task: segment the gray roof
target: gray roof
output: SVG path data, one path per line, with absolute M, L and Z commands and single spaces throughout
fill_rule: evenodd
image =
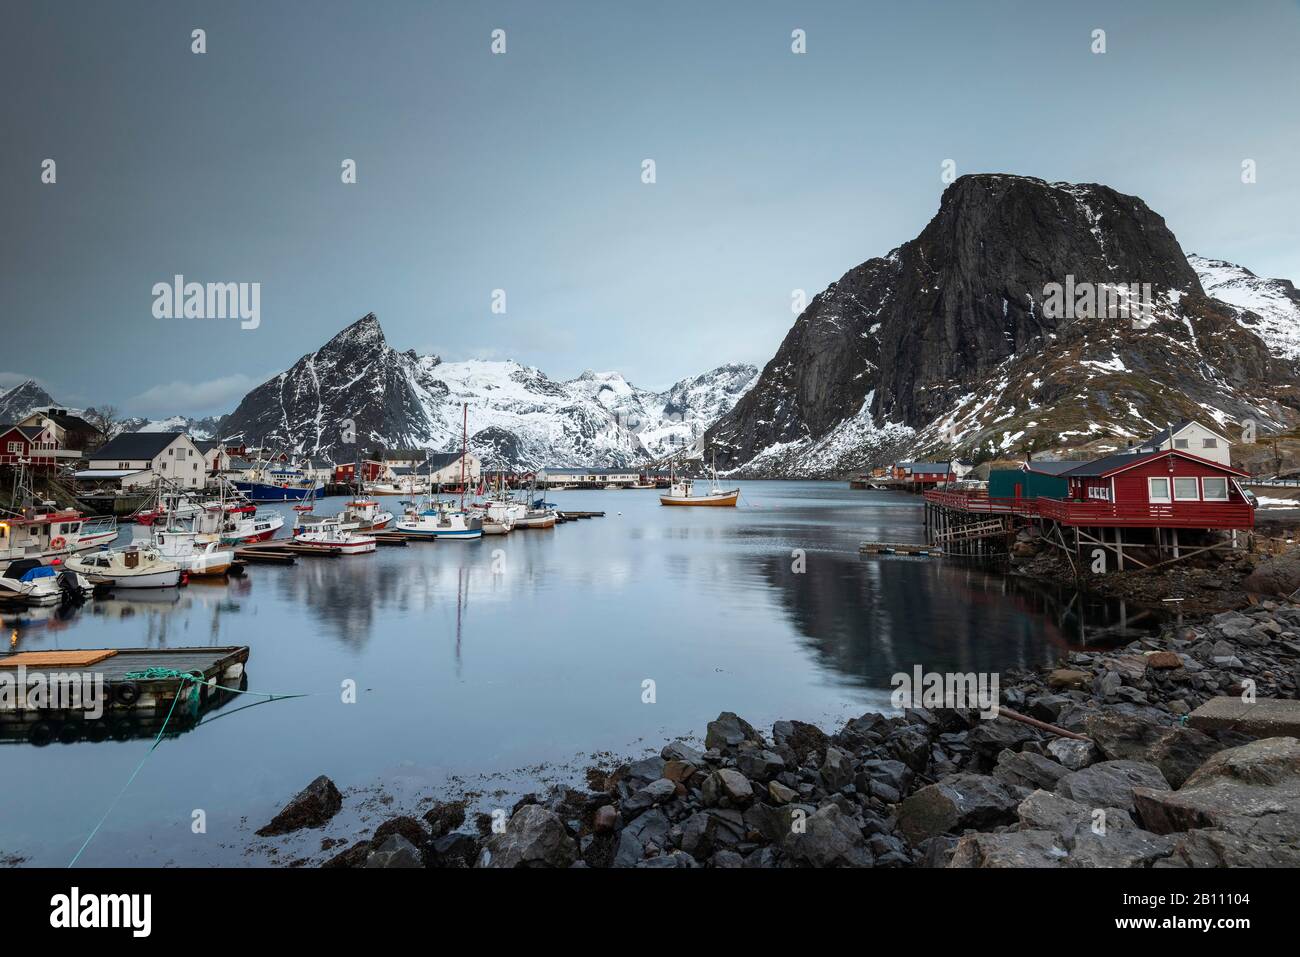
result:
M 640 474 L 640 470 L 636 467 L 616 468 L 548 468 L 539 471 L 548 475 L 583 475 Z
M 184 433 L 170 432 L 130 432 L 120 434 L 98 449 L 88 454 L 87 458 L 98 461 L 103 460 L 137 460 L 152 459 Z
M 951 469 L 951 462 L 908 462 L 906 463 L 900 463 L 899 467 L 915 472 L 930 473 L 948 473 Z
M 1130 451 L 1110 455 L 1090 462 L 1078 464 L 1076 468 L 1070 470 L 1062 474 L 1070 477 L 1097 477 L 1113 469 L 1158 457 L 1161 452 L 1137 453 Z
M 446 452 L 442 453 L 430 453 L 425 461 L 418 467 L 418 471 L 423 472 L 440 470 L 460 460 L 461 456 L 461 452 Z

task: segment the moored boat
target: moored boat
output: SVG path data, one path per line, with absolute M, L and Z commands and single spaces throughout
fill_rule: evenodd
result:
M 23 558 L 49 558 L 73 554 L 111 543 L 119 535 L 116 520 L 112 516 L 86 519 L 80 512 L 70 509 L 32 508 L 21 514 L 0 514 L 0 561 L 11 561 Z
M 10 563 L 0 575 L 0 602 L 10 602 L 32 606 L 50 605 L 66 600 L 77 601 L 91 594 L 94 588 L 85 578 L 75 572 L 52 565 L 45 565 L 35 559 L 21 559 Z
M 178 563 L 165 560 L 155 547 L 133 544 L 121 549 L 109 549 L 87 555 L 79 555 L 66 560 L 65 568 L 90 578 L 100 578 L 112 581 L 115 588 L 157 588 L 174 587 L 180 583 L 182 571 Z
M 694 483 L 690 478 L 672 479 L 668 493 L 660 496 L 661 506 L 699 506 L 736 507 L 740 488 L 721 489 L 717 483 L 716 463 L 713 468 L 711 485 L 708 492 L 697 492 L 694 487 Z
M 396 523 L 397 530 L 412 535 L 425 535 L 438 539 L 472 540 L 480 538 L 483 533 L 483 520 L 480 516 L 463 511 L 442 507 L 429 507 Z
M 294 543 L 298 548 L 313 548 L 348 555 L 363 554 L 376 551 L 376 539 L 361 534 L 351 527 L 345 527 L 340 523 L 320 523 L 316 528 L 305 530 L 295 530 Z

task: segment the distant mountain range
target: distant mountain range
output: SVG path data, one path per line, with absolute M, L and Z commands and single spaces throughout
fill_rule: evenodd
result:
M 1097 184 L 1076 185 L 1001 174 L 960 177 L 944 191 L 938 212 L 917 238 L 855 267 L 813 299 L 748 393 L 708 431 L 705 441 L 735 473 L 774 476 L 836 476 L 895 458 L 973 458 L 1058 452 L 1083 446 L 1101 453 L 1187 417 L 1226 429 L 1251 419 L 1260 433 L 1300 422 L 1300 297 L 1289 281 L 1262 279 L 1234 264 L 1185 254 L 1163 220 L 1139 199 Z M 1072 289 L 1136 287 L 1150 306 L 1142 316 L 1104 318 L 1102 309 L 1057 309 L 1063 297 L 1051 284 Z
M 539 370 L 510 360 L 445 362 L 438 357 L 396 351 L 387 342 L 378 320 L 372 313 L 356 321 L 287 370 L 250 391 L 230 416 L 215 418 L 122 419 L 117 431 L 185 431 L 195 438 L 220 438 L 282 449 L 319 460 L 351 460 L 357 448 L 444 451 L 460 448 L 463 404 L 468 404 L 469 447 L 491 467 L 524 469 L 544 467 L 624 467 L 651 461 L 694 447 L 710 424 L 731 408 L 758 377 L 756 367 L 734 363 L 677 383 L 662 393 L 639 389 L 617 372 L 586 372 L 570 381 L 554 381 Z M 0 422 L 23 418 L 34 408 L 58 404 L 41 386 L 30 380 L 0 395 Z
M 539 370 L 513 361 L 470 360 L 453 362 L 391 348 L 376 317 L 371 313 L 341 331 L 318 350 L 302 357 L 288 370 L 252 390 L 221 424 L 222 436 L 328 458 L 352 456 L 354 446 L 446 450 L 459 448 L 462 434 L 462 404 L 468 405 L 468 446 L 491 467 L 532 469 L 547 466 L 630 466 L 695 444 L 710 424 L 733 406 L 758 375 L 753 366 L 726 365 L 657 393 L 633 387 L 618 372 L 586 372 L 571 381 L 554 381 Z

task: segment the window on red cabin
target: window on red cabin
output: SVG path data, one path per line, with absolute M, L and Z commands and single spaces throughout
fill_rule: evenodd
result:
M 1171 501 L 1170 497 L 1169 478 L 1153 478 L 1148 479 L 1149 486 L 1148 491 L 1149 502 L 1154 502 L 1167 503 Z
M 1202 480 L 1203 493 L 1206 501 L 1227 501 L 1229 497 L 1227 479 L 1220 477 L 1207 477 Z
M 1175 477 L 1174 482 L 1174 496 L 1176 501 L 1194 501 L 1199 500 L 1198 480 L 1194 477 Z

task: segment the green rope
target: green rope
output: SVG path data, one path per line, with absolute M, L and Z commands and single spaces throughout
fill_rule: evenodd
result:
M 138 763 L 127 780 L 67 866 L 72 869 L 138 775 L 147 760 L 162 740 L 176 707 L 182 696 L 181 692 L 187 681 L 197 685 L 208 684 L 199 671 L 181 671 L 169 668 L 151 667 L 143 670 L 127 672 L 123 676 L 123 680 L 165 680 L 171 678 L 181 681 L 165 719 L 150 747 Z M 275 700 L 310 696 L 325 693 L 292 693 L 286 694 L 249 691 L 213 684 L 210 687 L 241 694 L 251 694 Z M 200 695 L 196 692 L 190 696 L 193 715 L 197 716 Z

